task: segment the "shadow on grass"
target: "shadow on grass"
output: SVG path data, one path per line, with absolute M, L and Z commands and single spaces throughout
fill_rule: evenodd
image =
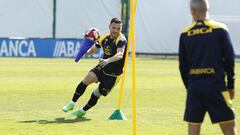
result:
M 33 120 L 23 121 L 19 121 L 19 123 L 30 123 L 45 124 L 61 124 L 72 123 L 83 122 L 92 120 L 84 117 L 72 119 L 66 119 L 63 117 L 59 118 L 55 118 L 53 121 L 49 120 Z

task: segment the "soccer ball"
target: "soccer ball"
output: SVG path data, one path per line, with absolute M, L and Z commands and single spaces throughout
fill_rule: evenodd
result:
M 89 28 L 91 29 L 87 32 L 86 32 L 85 36 L 89 39 L 93 41 L 95 41 L 99 39 L 100 37 L 100 33 L 98 29 L 96 28 Z

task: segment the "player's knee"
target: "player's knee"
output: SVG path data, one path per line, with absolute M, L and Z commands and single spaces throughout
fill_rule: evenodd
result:
M 89 81 L 85 78 L 82 80 L 83 84 L 88 85 L 89 85 Z
M 101 95 L 98 88 L 92 93 L 97 97 L 100 97 Z
M 83 80 L 82 82 L 86 85 L 92 84 L 91 83 L 91 77 L 90 76 L 86 76 Z
M 110 91 L 110 90 L 105 88 L 100 85 L 99 88 L 99 93 L 104 96 L 107 96 Z

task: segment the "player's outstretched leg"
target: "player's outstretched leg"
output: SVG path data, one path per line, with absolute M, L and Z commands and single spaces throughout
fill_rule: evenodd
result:
M 73 110 L 73 109 L 75 105 L 75 104 L 80 97 L 82 96 L 86 89 L 89 84 L 96 82 L 98 82 L 98 80 L 95 74 L 96 73 L 94 73 L 90 71 L 86 77 L 84 79 L 77 87 L 74 94 L 73 93 L 73 97 L 71 101 L 62 108 L 62 110 L 65 112 L 69 112 L 67 111 Z
M 88 110 L 97 104 L 97 102 L 101 95 L 98 91 L 99 90 L 95 90 L 92 94 L 87 104 L 82 108 L 78 110 L 71 114 L 74 116 L 78 117 L 82 117 L 86 114 L 87 110 Z
M 81 95 L 85 92 L 87 85 L 86 86 L 83 82 L 83 80 L 77 87 L 72 99 L 72 101 L 71 101 L 62 108 L 62 110 L 65 112 L 69 112 L 67 111 L 73 110 L 74 107 L 76 102 Z
M 78 102 L 76 101 L 80 98 L 78 97 L 81 97 L 85 91 L 87 87 L 87 85 L 83 83 L 83 80 L 77 87 L 75 92 L 72 98 L 73 103 L 74 102 Z

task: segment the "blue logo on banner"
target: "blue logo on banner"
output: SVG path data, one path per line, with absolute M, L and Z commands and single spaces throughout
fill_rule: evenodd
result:
M 12 40 L 4 39 L 6 40 L 2 39 L 4 40 L 0 40 L 0 56 L 13 57 L 11 56 L 22 57 L 36 57 L 37 55 L 35 48 L 34 42 L 32 40 L 26 41 L 28 40 Z

